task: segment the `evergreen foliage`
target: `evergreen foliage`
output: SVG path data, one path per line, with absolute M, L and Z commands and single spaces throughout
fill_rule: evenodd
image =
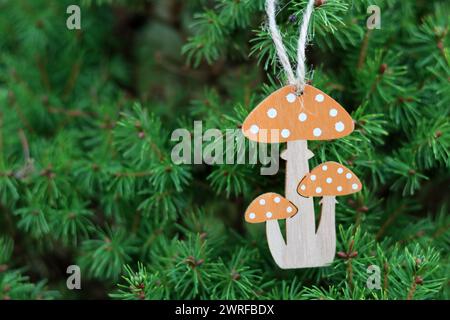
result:
M 356 132 L 339 140 L 310 142 L 315 156 L 310 163 L 312 167 L 323 161 L 340 161 L 363 180 L 363 192 L 341 199 L 337 211 L 338 254 L 332 266 L 316 269 L 278 270 L 269 253 L 263 225 L 246 225 L 243 217 L 247 204 L 262 192 L 284 192 L 284 161 L 276 177 L 259 176 L 261 164 L 177 165 L 171 161 L 171 132 L 178 127 L 193 130 L 193 120 L 203 120 L 203 128 L 236 129 L 260 100 L 285 82 L 265 23 L 264 0 L 121 1 L 117 0 L 81 0 L 81 30 L 68 30 L 66 26 L 68 0 L 50 1 L 0 0 L 0 249 L 0 299 L 100 298 L 137 299 L 449 299 L 450 234 L 449 229 L 450 66 L 449 5 L 447 1 L 317 0 L 309 31 L 312 41 L 307 51 L 310 82 L 343 104 L 356 122 Z M 299 25 L 307 0 L 282 1 L 277 19 L 290 55 L 294 59 Z M 82 267 L 82 291 L 69 291 L 66 287 L 66 268 L 74 263 Z M 374 4 L 381 7 L 381 30 L 366 28 L 367 6 Z M 366 284 L 370 264 L 380 267 L 381 289 L 369 289 Z

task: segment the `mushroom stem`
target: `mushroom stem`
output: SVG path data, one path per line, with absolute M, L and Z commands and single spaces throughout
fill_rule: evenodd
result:
M 315 244 L 315 220 L 313 198 L 305 198 L 297 193 L 297 186 L 299 182 L 309 171 L 309 163 L 308 165 L 309 154 L 306 140 L 292 141 L 287 143 L 288 147 L 288 153 L 286 163 L 286 183 L 285 188 L 286 198 L 299 208 L 299 213 L 286 221 L 287 253 L 285 257 L 288 267 L 295 268 L 317 266 Z
M 285 188 L 286 198 L 294 204 L 299 210 L 298 214 L 286 220 L 286 246 L 281 246 L 285 243 L 279 240 L 283 238 L 277 221 L 272 221 L 276 226 L 267 224 L 266 234 L 272 255 L 279 266 L 283 269 L 312 267 L 321 265 L 320 257 L 317 253 L 316 249 L 315 221 L 313 201 L 313 197 L 307 198 L 300 196 L 297 192 L 297 184 L 309 171 L 309 167 L 308 162 L 309 154 L 306 140 L 287 141 L 286 164 L 286 183 Z M 281 257 L 281 262 L 276 261 Z
M 327 264 L 331 263 L 334 259 L 336 248 L 336 238 L 335 215 L 335 205 L 336 203 L 335 196 L 324 196 L 321 202 L 322 207 L 321 211 L 321 215 L 320 222 L 317 233 L 317 248 L 320 253 L 321 259 L 323 264 Z
M 270 220 L 266 222 L 266 232 L 268 243 L 269 249 L 276 263 L 280 268 L 284 268 L 285 264 L 283 258 L 284 254 L 286 251 L 286 245 L 281 232 L 279 225 L 278 220 Z

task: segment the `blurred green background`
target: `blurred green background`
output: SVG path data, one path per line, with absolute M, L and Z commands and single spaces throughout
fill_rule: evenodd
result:
M 271 191 L 284 194 L 284 163 L 276 176 L 259 176 L 260 165 L 174 165 L 170 158 L 170 133 L 177 128 L 193 129 L 193 120 L 202 120 L 204 128 L 238 128 L 257 102 L 284 83 L 271 40 L 265 28 L 264 1 L 260 0 L 48 1 L 0 0 L 0 299 L 96 299 L 105 298 L 132 299 L 448 299 L 449 227 L 448 203 L 450 126 L 449 121 L 449 3 L 445 1 L 317 1 L 309 32 L 313 43 L 307 50 L 309 77 L 313 84 L 339 101 L 356 120 L 356 132 L 340 141 L 310 143 L 316 157 L 310 161 L 311 167 L 322 161 L 339 161 L 353 170 L 363 180 L 364 192 L 341 200 L 337 210 L 338 256 L 331 267 L 284 271 L 277 268 L 269 254 L 263 225 L 246 226 L 243 217 L 246 207 L 258 194 Z M 290 54 L 294 58 L 298 27 L 306 0 L 283 1 L 277 18 Z M 67 290 L 67 266 L 75 264 L 81 266 L 82 290 Z M 74 3 L 81 7 L 81 30 L 67 30 L 67 7 Z M 368 5 L 380 5 L 382 14 L 381 30 L 367 30 Z M 366 287 L 368 265 L 377 264 L 381 271 L 381 289 L 373 290 Z

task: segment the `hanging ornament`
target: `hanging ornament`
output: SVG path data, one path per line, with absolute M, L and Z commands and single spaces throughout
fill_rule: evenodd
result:
M 307 140 L 329 140 L 341 138 L 350 134 L 354 129 L 354 123 L 351 117 L 341 105 L 322 91 L 305 83 L 305 50 L 308 26 L 314 5 L 314 0 L 309 1 L 304 14 L 299 36 L 297 54 L 297 70 L 294 74 L 279 31 L 276 25 L 275 16 L 276 0 L 267 0 L 266 5 L 270 32 L 274 42 L 279 60 L 283 67 L 289 84 L 274 92 L 259 104 L 248 116 L 242 126 L 243 133 L 248 139 L 262 143 L 287 143 L 287 149 L 280 155 L 286 162 L 286 181 L 285 190 L 286 198 L 276 193 L 266 193 L 253 200 L 245 214 L 245 220 L 250 223 L 266 222 L 266 234 L 270 251 L 277 265 L 284 269 L 326 266 L 333 261 L 336 249 L 335 207 L 336 203 L 335 197 L 358 192 L 362 187 L 361 182 L 355 174 L 341 164 L 334 162 L 326 162 L 309 171 L 308 160 L 314 156 L 307 146 Z M 313 197 L 321 197 L 321 220 L 316 233 Z M 279 224 L 280 219 L 286 219 L 286 239 L 282 234 Z

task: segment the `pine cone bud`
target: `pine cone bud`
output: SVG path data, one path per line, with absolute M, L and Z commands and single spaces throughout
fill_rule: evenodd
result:
M 326 0 L 315 0 L 314 5 L 315 7 L 319 7 L 324 4 L 325 4 Z
M 200 259 L 196 261 L 196 266 L 199 266 L 204 263 L 204 259 Z
M 241 275 L 233 269 L 231 275 L 232 279 L 237 281 L 238 280 L 241 278 Z
M 366 206 L 362 206 L 357 209 L 358 212 L 362 212 L 365 213 L 369 211 L 369 208 Z
M 381 65 L 379 69 L 379 74 L 384 74 L 386 71 L 388 67 L 386 63 L 385 63 L 381 64 Z

